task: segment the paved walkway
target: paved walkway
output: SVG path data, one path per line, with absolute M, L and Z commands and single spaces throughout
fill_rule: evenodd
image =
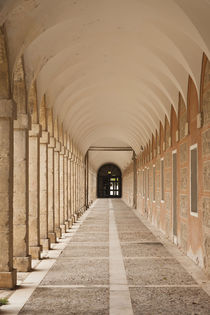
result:
M 201 283 L 196 282 L 192 276 L 188 273 L 167 248 L 163 244 L 160 238 L 156 237 L 146 225 L 120 200 L 105 200 L 97 200 L 92 208 L 86 212 L 85 216 L 80 221 L 77 230 L 65 245 L 63 251 L 56 260 L 51 261 L 52 268 L 43 274 L 44 277 L 22 309 L 19 314 L 81 314 L 85 315 L 94 314 L 98 315 L 107 314 L 115 315 L 150 314 L 210 314 L 210 299 L 208 295 L 201 287 Z

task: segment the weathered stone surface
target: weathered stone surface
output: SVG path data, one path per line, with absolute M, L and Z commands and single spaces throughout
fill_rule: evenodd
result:
M 187 121 L 187 114 L 186 107 L 184 101 L 182 97 L 180 97 L 180 101 L 179 104 L 180 108 L 179 127 L 179 138 L 180 140 L 184 138 L 185 136 L 185 125 Z
M 210 82 L 210 64 L 209 60 L 207 60 L 205 69 L 204 80 L 204 88 L 206 88 Z
M 37 310 L 40 315 L 45 315 L 49 313 L 54 314 L 58 314 L 73 315 L 77 314 L 100 315 L 109 315 L 109 289 L 105 288 L 59 288 L 59 290 L 56 288 L 38 288 L 31 297 L 19 314 L 27 314 L 33 315 L 37 314 Z
M 86 285 L 90 284 L 94 285 L 101 284 L 109 284 L 109 260 L 106 258 L 101 259 L 93 258 L 87 258 L 83 259 L 77 258 L 73 259 L 69 259 L 69 257 L 60 257 L 53 266 L 41 283 L 43 285 L 68 285 L 66 284 L 73 285 L 71 284 L 80 285 Z
M 150 243 L 129 244 L 125 244 L 121 245 L 122 251 L 124 258 L 127 257 L 147 257 L 145 256 L 152 257 L 156 257 L 167 256 L 167 257 L 171 256 L 164 246 L 161 243 L 157 242 L 152 242 Z
M 180 179 L 181 183 L 180 184 L 181 190 L 186 190 L 188 185 L 188 168 L 181 168 L 180 173 Z
M 171 166 L 172 161 L 172 157 L 171 152 L 168 152 L 165 156 L 165 166 L 166 168 L 170 168 Z
M 166 173 L 165 171 L 165 186 L 166 190 L 170 190 L 171 188 L 171 183 L 172 183 L 171 179 L 172 175 L 171 171 L 167 171 Z
M 90 245 L 88 246 L 79 244 L 79 245 L 72 243 L 65 249 L 66 250 L 62 253 L 61 257 L 67 257 L 71 258 L 76 257 L 108 257 L 109 255 L 109 248 L 108 246 L 94 245 Z
M 204 163 L 203 166 L 203 182 L 204 190 L 206 191 L 210 191 L 210 161 L 208 161 Z
M 128 282 L 131 285 L 152 285 L 159 284 L 157 285 L 164 284 L 195 284 L 194 280 L 175 259 L 167 259 L 165 258 L 156 260 L 154 259 L 149 260 L 145 258 L 146 259 L 141 259 L 141 263 L 138 259 L 128 259 L 124 260 L 124 261 Z M 155 270 L 157 272 L 151 272 Z
M 119 233 L 119 238 L 121 242 L 136 241 L 141 241 L 143 242 L 148 240 L 149 241 L 155 241 L 156 238 L 155 237 L 150 231 L 143 231 L 141 232 L 135 232 L 123 233 Z
M 165 195 L 165 207 L 167 211 L 170 211 L 171 209 L 171 192 L 166 192 Z
M 181 245 L 184 251 L 186 252 L 187 248 L 187 243 L 188 233 L 188 229 L 186 224 L 182 222 L 181 223 L 180 235 L 181 241 Z
M 170 312 L 170 315 L 184 314 L 187 315 L 196 314 L 209 315 L 209 296 L 202 289 L 198 288 L 168 288 L 130 288 L 131 299 L 134 315 L 155 314 L 168 315 Z
M 210 121 L 210 89 L 206 91 L 205 91 L 203 95 L 203 113 L 204 125 L 207 125 Z
M 188 147 L 186 142 L 184 142 L 184 143 L 180 145 L 180 160 L 181 164 L 186 163 L 188 160 Z
M 159 190 L 160 188 L 160 174 L 158 173 L 156 173 L 156 189 Z
M 203 155 L 207 155 L 210 154 L 210 129 L 208 130 L 204 133 L 202 135 L 202 151 Z
M 188 195 L 180 195 L 180 213 L 182 217 L 187 217 L 188 209 Z
M 0 290 L 1 288 L 8 289 L 13 289 L 15 287 L 17 278 L 17 274 L 15 268 L 14 270 L 6 272 L 2 272 L 1 270 L 0 275 Z
M 203 197 L 202 201 L 202 205 L 203 219 L 203 223 L 205 226 L 210 227 L 210 198 L 204 197 Z
M 205 264 L 206 270 L 209 276 L 210 274 L 210 236 L 206 234 L 205 236 L 204 234 L 204 241 L 205 257 Z

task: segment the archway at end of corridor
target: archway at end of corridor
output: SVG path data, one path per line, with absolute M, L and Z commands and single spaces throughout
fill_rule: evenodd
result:
M 117 165 L 109 163 L 100 167 L 98 171 L 97 180 L 97 197 L 100 198 L 121 198 L 122 194 L 122 176 L 120 168 Z

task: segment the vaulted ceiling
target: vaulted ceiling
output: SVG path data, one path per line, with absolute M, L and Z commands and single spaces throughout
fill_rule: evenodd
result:
M 140 146 L 145 144 L 159 125 L 159 121 L 164 122 L 165 114 L 169 119 L 171 104 L 177 112 L 179 91 L 186 103 L 188 78 L 190 74 L 199 93 L 201 63 L 203 51 L 210 59 L 210 0 L 204 0 L 21 0 L 0 0 L 0 23 L 6 26 L 11 76 L 18 58 L 23 54 L 25 66 L 28 90 L 35 78 L 37 82 L 37 90 L 39 103 L 45 93 L 48 107 L 53 107 L 55 113 L 80 149 L 84 154 L 90 145 L 106 145 L 111 138 L 117 146 L 124 144 L 131 147 L 139 154 Z M 103 162 L 96 153 L 93 161 L 97 167 L 104 162 L 111 162 L 113 156 L 103 154 Z M 128 154 L 115 159 L 121 167 L 126 167 Z

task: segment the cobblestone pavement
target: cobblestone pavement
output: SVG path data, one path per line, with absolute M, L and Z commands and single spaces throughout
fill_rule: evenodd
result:
M 159 238 L 155 236 L 135 214 L 135 213 L 120 200 L 105 200 L 97 200 L 87 216 L 49 271 L 35 290 L 20 312 L 20 314 L 77 314 L 86 315 L 90 314 L 101 315 L 109 314 L 113 315 L 152 314 L 210 314 L 210 297 L 165 247 Z

